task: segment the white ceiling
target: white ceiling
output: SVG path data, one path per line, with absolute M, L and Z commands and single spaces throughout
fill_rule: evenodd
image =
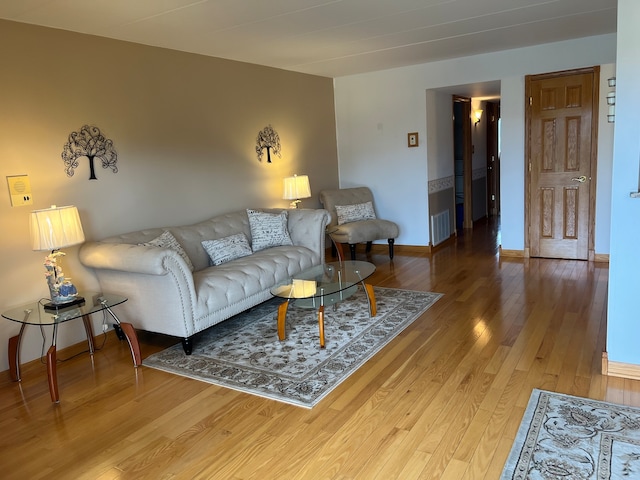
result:
M 464 56 L 607 33 L 616 32 L 617 0 L 0 0 L 0 18 L 167 48 L 329 77 L 335 77 Z

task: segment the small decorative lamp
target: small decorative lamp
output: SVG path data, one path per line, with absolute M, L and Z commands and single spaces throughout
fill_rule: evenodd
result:
M 299 208 L 300 199 L 311 197 L 309 179 L 307 175 L 293 175 L 295 176 L 284 178 L 284 188 L 283 199 L 292 200 L 290 204 L 290 208 Z
M 85 300 L 78 296 L 77 288 L 64 275 L 59 258 L 65 255 L 60 249 L 66 247 L 82 243 L 85 239 L 77 208 L 73 206 L 56 207 L 54 204 L 51 208 L 31 212 L 30 226 L 32 249 L 38 251 L 52 251 L 45 259 L 45 274 L 50 292 L 51 302 L 44 305 L 45 309 L 53 310 L 81 303 Z

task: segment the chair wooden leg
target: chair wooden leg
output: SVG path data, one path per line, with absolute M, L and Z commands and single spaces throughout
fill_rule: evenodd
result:
M 388 239 L 389 249 L 389 253 L 390 259 L 393 259 L 394 255 L 394 239 Z
M 355 261 L 356 257 L 356 244 L 349 244 L 350 250 L 351 260 L 354 261 Z

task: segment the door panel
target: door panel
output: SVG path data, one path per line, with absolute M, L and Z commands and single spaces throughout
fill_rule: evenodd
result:
M 529 144 L 529 244 L 531 256 L 587 260 L 589 256 L 591 212 L 590 185 L 592 166 L 592 122 L 594 107 L 595 72 L 571 74 L 539 78 L 528 77 L 529 108 L 528 112 Z

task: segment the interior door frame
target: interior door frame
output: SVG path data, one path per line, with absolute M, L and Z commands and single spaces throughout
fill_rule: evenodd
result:
M 531 171 L 532 167 L 531 160 L 531 109 L 530 105 L 532 82 L 536 80 L 541 80 L 565 76 L 593 73 L 594 79 L 592 93 L 591 146 L 590 164 L 589 201 L 588 236 L 588 261 L 595 261 L 595 217 L 596 195 L 597 158 L 599 107 L 599 91 L 600 67 L 596 65 L 592 67 L 525 76 L 525 188 L 525 207 L 524 211 L 525 231 L 524 258 L 530 258 L 530 249 L 531 241 L 530 236 L 531 214 L 531 186 L 532 176 Z

